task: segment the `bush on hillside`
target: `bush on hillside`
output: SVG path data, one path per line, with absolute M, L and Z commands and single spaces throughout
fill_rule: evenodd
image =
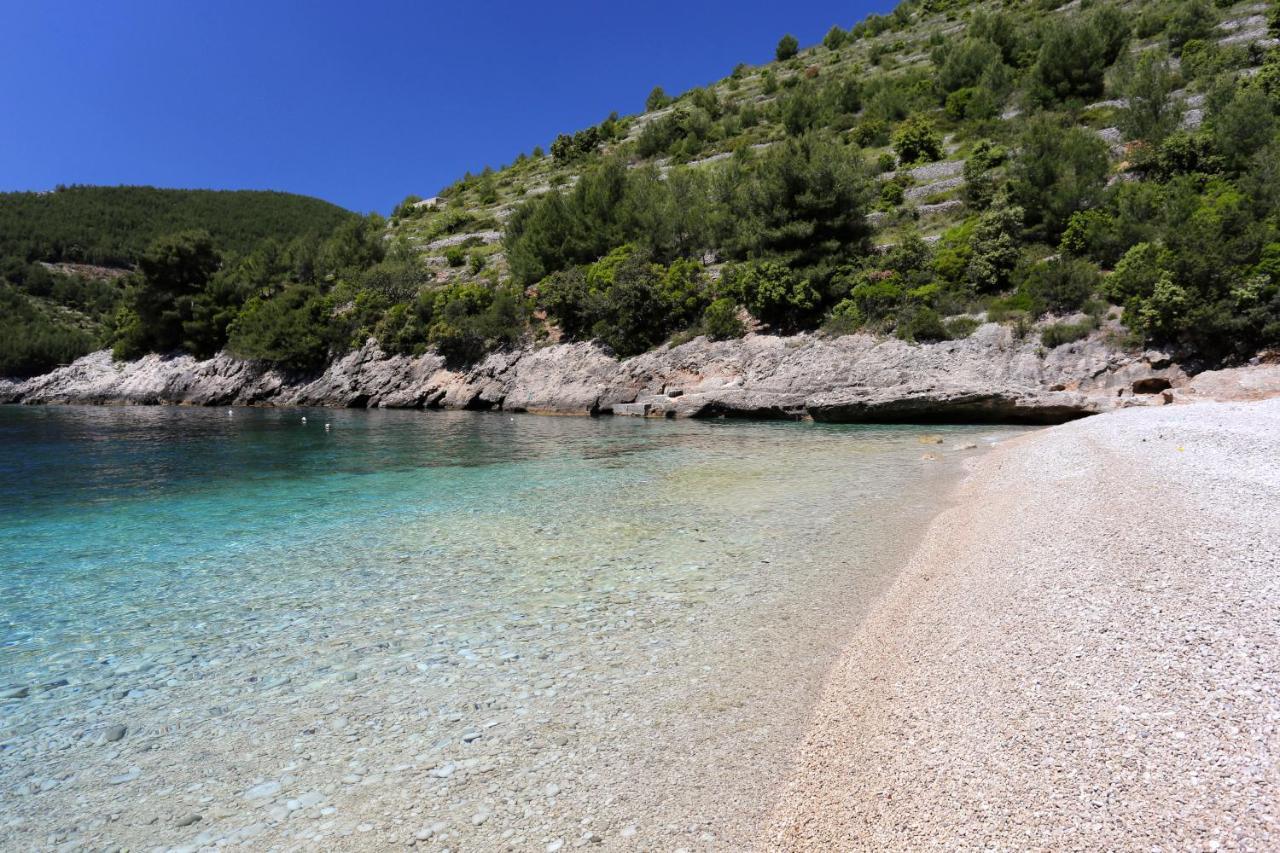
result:
M 893 138 L 893 146 L 902 164 L 907 165 L 940 160 L 943 155 L 941 137 L 927 120 L 917 116 L 913 116 L 903 123 L 895 132 Z
M 710 303 L 704 311 L 701 321 L 701 330 L 710 340 L 717 341 L 739 338 L 745 333 L 745 327 L 739 315 L 739 310 L 735 301 L 728 297 L 720 297 Z
M 780 39 L 775 50 L 775 57 L 777 61 L 781 62 L 789 60 L 797 55 L 799 47 L 799 43 L 795 36 L 787 34 Z

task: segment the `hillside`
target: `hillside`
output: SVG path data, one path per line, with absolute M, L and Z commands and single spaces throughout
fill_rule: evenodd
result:
M 207 234 L 207 249 L 225 259 L 248 255 L 265 242 L 319 241 L 343 222 L 358 221 L 357 215 L 319 199 L 279 192 L 182 190 L 135 186 L 106 187 L 74 186 L 43 193 L 27 192 L 0 193 L 0 347 L 0 375 L 29 375 L 41 372 L 117 340 L 116 312 L 129 298 L 130 279 L 122 274 L 141 263 L 156 240 L 184 232 Z
M 328 233 L 353 214 L 321 199 L 280 192 L 165 189 L 142 186 L 70 186 L 51 192 L 0 192 L 0 257 L 38 261 L 83 263 L 111 267 L 132 267 L 155 238 L 187 230 L 207 230 L 220 250 L 244 254 L 269 236 L 286 242 L 309 233 Z
M 891 14 L 832 29 L 822 44 L 802 48 L 784 36 L 772 64 L 736 67 L 726 78 L 673 98 L 655 88 L 643 114 L 609 117 L 495 168 L 467 175 L 432 198 L 407 197 L 390 217 L 347 221 L 321 240 L 210 255 L 189 241 L 168 244 L 136 276 L 108 333 L 119 358 L 182 349 L 204 357 L 219 349 L 295 371 L 313 371 L 374 338 L 385 353 L 418 355 L 433 349 L 455 365 L 473 364 L 488 352 L 558 340 L 597 341 L 624 357 L 703 334 L 716 341 L 754 332 L 892 335 L 913 343 L 965 338 L 983 322 L 999 322 L 1050 350 L 1093 335 L 1134 352 L 1159 346 L 1190 367 L 1235 363 L 1280 345 L 1280 56 L 1275 5 L 1172 0 L 974 3 L 908 0 Z

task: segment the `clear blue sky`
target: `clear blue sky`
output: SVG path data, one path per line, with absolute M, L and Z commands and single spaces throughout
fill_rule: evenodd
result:
M 846 27 L 870 13 L 891 10 L 892 0 L 790 4 L 757 0 L 648 0 L 644 2 L 447 2 L 291 0 L 0 0 L 0 190 L 47 190 L 58 184 L 147 184 L 170 187 L 279 189 L 318 196 L 356 210 L 386 212 L 408 193 L 430 195 L 466 171 L 502 164 L 563 132 L 594 124 L 612 111 L 636 112 L 655 83 L 673 94 L 723 77 L 738 62 L 766 62 L 781 34 L 792 31 L 804 46 L 818 41 L 833 22 Z

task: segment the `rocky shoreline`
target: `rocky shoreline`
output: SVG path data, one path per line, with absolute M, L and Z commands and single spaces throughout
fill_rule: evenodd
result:
M 134 362 L 114 363 L 108 351 L 96 352 L 51 373 L 23 381 L 0 380 L 0 402 L 34 404 L 169 404 L 211 406 L 304 406 L 486 410 L 555 414 L 690 417 L 810 418 L 829 422 L 961 422 L 1056 423 L 1123 407 L 1164 404 L 1197 391 L 1195 380 L 1165 353 L 1120 350 L 1105 329 L 1079 341 L 1047 350 L 1035 334 L 1017 337 L 1011 329 L 991 322 L 963 340 L 920 345 L 862 334 L 831 338 L 808 334 L 786 337 L 751 335 L 739 340 L 715 342 L 702 338 L 620 361 L 595 343 L 559 344 L 494 354 L 466 370 L 451 369 L 439 355 L 395 356 L 384 354 L 372 340 L 313 375 L 298 375 L 221 354 L 203 361 L 184 355 L 150 355 Z

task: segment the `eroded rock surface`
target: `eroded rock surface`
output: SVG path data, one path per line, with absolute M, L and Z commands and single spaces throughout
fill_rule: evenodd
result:
M 221 354 L 204 362 L 188 356 L 148 356 L 133 362 L 115 363 L 106 351 L 85 356 L 65 368 L 22 382 L 0 381 L 0 402 L 46 403 L 243 405 L 474 409 L 566 414 L 621 414 L 657 417 L 712 417 L 809 418 L 838 422 L 929 421 L 1058 422 L 1127 405 L 1160 405 L 1174 396 L 1142 391 L 1185 388 L 1190 380 L 1180 367 L 1160 353 L 1137 354 L 1115 349 L 1102 334 L 1046 351 L 1035 335 L 1018 338 L 1006 327 L 987 323 L 965 340 L 919 345 L 861 334 L 829 339 L 809 334 L 786 337 L 752 335 L 740 340 L 712 342 L 702 338 L 621 361 L 596 344 L 576 343 L 494 354 L 466 370 L 451 369 L 439 355 L 386 356 L 373 341 L 332 363 L 319 375 L 298 375 Z

